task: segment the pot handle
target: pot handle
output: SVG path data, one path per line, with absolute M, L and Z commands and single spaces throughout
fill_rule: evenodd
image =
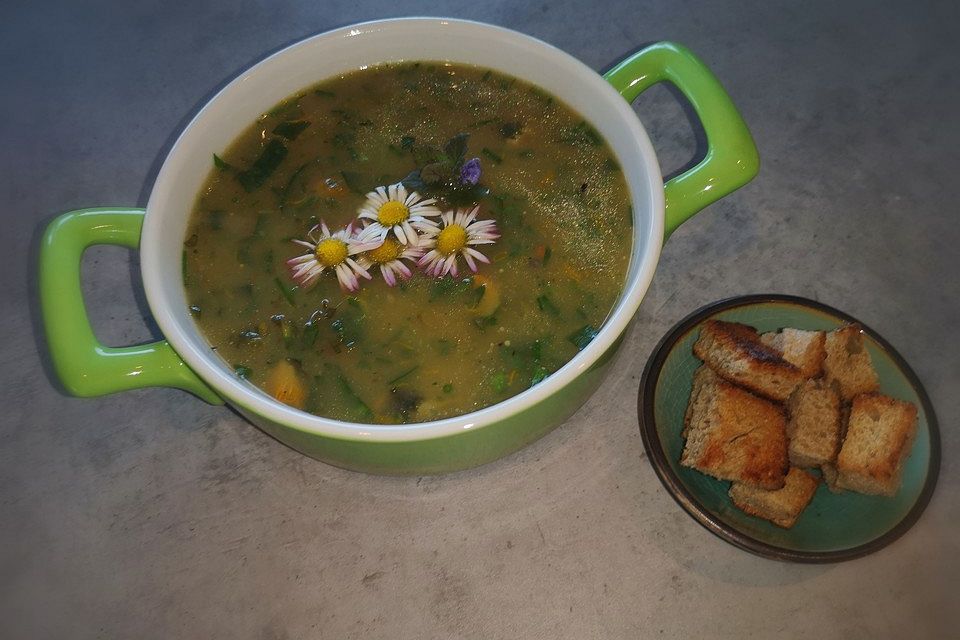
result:
M 188 391 L 211 404 L 223 404 L 223 400 L 198 378 L 180 358 L 166 340 L 136 346 L 117 348 L 104 346 L 96 339 L 86 314 L 80 280 L 80 262 L 85 249 L 96 244 L 117 245 L 138 248 L 145 210 L 137 208 L 94 208 L 77 210 L 63 214 L 48 225 L 41 242 L 39 261 L 39 285 L 42 314 L 51 357 L 56 371 L 64 387 L 73 395 L 85 397 L 103 395 L 124 390 L 156 386 L 174 387 Z
M 630 103 L 641 93 L 656 83 L 668 81 L 680 90 L 690 102 L 701 122 L 707 138 L 708 147 L 704 159 L 694 167 L 665 183 L 665 240 L 681 224 L 702 209 L 748 183 L 759 171 L 759 158 L 754 141 L 744 121 L 728 95 L 712 72 L 687 48 L 672 42 L 658 42 L 624 59 L 603 76 Z

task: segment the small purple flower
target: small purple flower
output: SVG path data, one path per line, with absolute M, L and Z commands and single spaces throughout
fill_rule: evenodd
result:
M 471 185 L 476 185 L 479 181 L 481 174 L 481 166 L 479 157 L 475 157 L 465 162 L 462 166 L 460 173 L 460 180 L 462 184 Z

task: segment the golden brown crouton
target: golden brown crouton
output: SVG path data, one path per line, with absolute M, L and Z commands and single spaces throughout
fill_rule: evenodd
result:
M 760 489 L 740 483 L 733 483 L 729 491 L 729 495 L 736 506 L 748 514 L 768 520 L 781 527 L 789 529 L 794 526 L 800 514 L 810 502 L 816 490 L 818 483 L 817 478 L 798 468 L 794 467 L 789 470 L 783 488 L 771 491 Z
M 825 352 L 825 331 L 809 331 L 791 328 L 784 328 L 781 332 L 764 333 L 760 337 L 762 343 L 775 349 L 782 355 L 783 359 L 799 368 L 805 377 L 812 378 L 821 375 Z
M 789 439 L 788 453 L 791 464 L 798 467 L 808 468 L 831 464 L 835 461 L 840 445 L 841 420 L 840 399 L 836 391 L 819 380 L 807 380 L 792 396 L 787 406 L 788 412 L 787 434 Z
M 873 368 L 870 356 L 865 347 L 861 328 L 857 325 L 847 325 L 827 334 L 825 342 L 826 356 L 824 362 L 824 370 L 827 381 L 837 386 L 843 400 L 849 401 L 859 394 L 878 391 L 879 385 L 877 375 Z
M 698 396 L 703 387 L 713 383 L 718 379 L 712 369 L 705 365 L 701 365 L 695 372 L 693 377 L 690 398 L 685 412 L 684 421 L 684 428 L 681 434 L 684 439 L 687 437 L 691 416 Z
M 782 488 L 787 468 L 787 444 L 785 414 L 780 406 L 752 394 L 715 376 L 702 382 L 692 404 L 681 463 L 719 479 L 737 481 L 767 489 Z
M 777 351 L 761 342 L 755 329 L 746 325 L 708 319 L 702 325 L 699 337 L 693 348 L 694 355 L 704 361 L 718 374 L 729 381 L 745 387 L 758 394 L 781 402 L 786 400 L 805 378 L 799 368 L 784 360 Z
M 836 467 L 838 476 L 836 482 L 837 486 L 867 494 L 893 496 L 899 489 L 902 466 L 911 449 L 917 428 L 917 410 L 914 405 L 879 394 L 865 394 L 855 397 L 851 408 L 846 436 L 838 456 Z

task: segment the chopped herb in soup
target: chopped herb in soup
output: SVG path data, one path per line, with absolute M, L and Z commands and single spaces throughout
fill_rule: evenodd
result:
M 441 63 L 406 63 L 372 68 L 331 79 L 293 96 L 260 117 L 227 150 L 212 157 L 212 171 L 196 203 L 184 244 L 184 278 L 190 310 L 205 336 L 238 375 L 283 402 L 315 414 L 346 421 L 382 423 L 419 422 L 467 413 L 513 396 L 544 380 L 590 343 L 607 316 L 623 284 L 631 247 L 631 213 L 627 189 L 616 161 L 597 131 L 560 101 L 528 83 L 481 68 Z

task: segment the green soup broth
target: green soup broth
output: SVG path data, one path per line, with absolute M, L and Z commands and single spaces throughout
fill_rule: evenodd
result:
M 329 79 L 282 102 L 247 128 L 227 150 L 214 157 L 214 166 L 196 202 L 184 243 L 184 280 L 189 306 L 202 333 L 238 374 L 279 399 L 314 414 L 347 421 L 381 423 L 419 422 L 468 413 L 516 395 L 552 374 L 587 345 L 606 318 L 623 285 L 631 248 L 632 229 L 628 190 L 615 159 L 599 134 L 560 100 L 523 81 L 478 67 L 440 63 L 406 63 L 379 66 Z M 321 273 L 313 287 L 297 287 L 286 261 L 310 251 L 294 244 L 322 219 L 333 232 L 354 221 L 370 190 L 398 182 L 418 170 L 409 183 L 424 197 L 434 197 L 440 210 L 479 206 L 478 219 L 494 219 L 500 236 L 495 243 L 474 246 L 490 260 L 474 274 L 459 257 L 459 276 L 431 277 L 408 261 L 413 276 L 390 288 L 375 265 L 357 292 L 344 292 L 332 270 Z M 478 157 L 482 171 L 477 185 L 461 181 L 461 164 Z

